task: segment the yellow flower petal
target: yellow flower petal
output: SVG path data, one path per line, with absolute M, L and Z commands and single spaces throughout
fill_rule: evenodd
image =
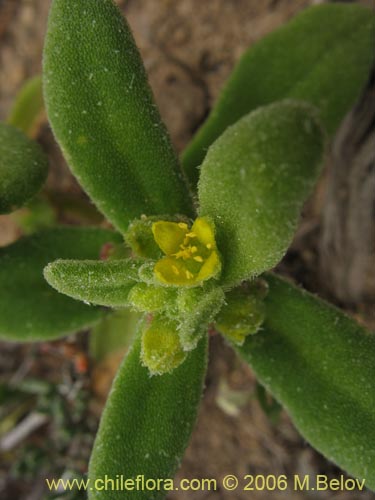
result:
M 215 236 L 215 232 L 213 223 L 206 217 L 198 217 L 195 221 L 192 227 L 192 231 L 196 236 L 199 241 L 208 248 L 212 249 L 216 248 Z M 208 244 L 211 247 L 207 247 Z
M 156 263 L 154 270 L 155 275 L 159 281 L 165 284 L 174 285 L 192 285 L 196 284 L 196 277 L 186 266 L 185 262 L 182 260 L 178 260 L 172 257 L 165 257 Z
M 179 223 L 164 221 L 160 221 L 153 223 L 152 228 L 153 235 L 156 242 L 160 248 L 166 255 L 170 255 L 179 251 L 180 250 L 180 246 L 183 242 L 186 235 L 188 229 L 187 225 L 183 223 Z
M 218 253 L 214 250 L 209 257 L 205 260 L 198 274 L 197 279 L 198 282 L 202 281 L 206 281 L 206 280 L 218 275 L 221 269 L 221 262 Z

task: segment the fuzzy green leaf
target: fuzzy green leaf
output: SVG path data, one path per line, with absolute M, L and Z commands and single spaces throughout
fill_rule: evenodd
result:
M 4 123 L 0 123 L 0 214 L 8 213 L 18 208 L 30 200 L 41 188 L 46 178 L 48 170 L 48 162 L 46 157 L 38 144 L 26 137 L 21 131 L 14 127 Z
M 131 289 L 138 280 L 138 270 L 139 266 L 138 262 L 132 259 L 126 259 L 102 261 L 91 260 L 62 260 L 60 259 L 49 264 L 44 271 L 44 276 L 49 284 L 61 293 L 65 294 L 73 298 L 95 304 L 113 307 L 122 307 L 128 305 L 128 296 Z
M 145 479 L 161 479 L 173 477 L 186 446 L 196 419 L 198 405 L 200 401 L 203 383 L 206 370 L 207 335 L 182 364 L 170 374 L 150 377 L 148 370 L 140 364 L 141 340 L 138 336 L 134 346 L 125 359 L 114 382 L 100 425 L 89 467 L 89 477 L 91 481 L 106 476 L 116 478 L 117 474 L 134 479 L 139 475 L 144 475 Z M 125 497 L 140 500 L 150 500 L 150 491 L 129 491 Z M 105 500 L 119 500 L 124 498 L 124 491 L 106 491 Z M 90 500 L 103 498 L 103 493 L 98 491 L 89 491 Z M 152 491 L 153 500 L 165 498 L 165 491 Z
M 192 212 L 191 200 L 177 158 L 153 100 L 141 59 L 129 28 L 112 0 L 82 0 L 75 2 L 68 0 L 55 0 L 52 5 L 48 26 L 44 56 L 44 82 L 47 111 L 53 130 L 73 173 L 98 207 L 117 228 L 125 232 L 130 221 L 144 214 L 150 215 L 183 213 L 190 216 Z
M 373 58 L 373 41 L 375 29 L 375 22 L 373 14 L 370 10 L 359 5 L 325 4 L 306 9 L 285 25 L 258 42 L 245 53 L 234 70 L 210 116 L 201 128 L 183 155 L 183 165 L 192 185 L 196 185 L 199 173 L 197 168 L 202 162 L 208 148 L 224 131 L 227 127 L 256 108 L 287 97 L 309 101 L 319 109 L 321 119 L 330 134 L 333 134 L 346 113 L 354 103 L 367 79 Z
M 251 113 L 229 128 L 210 148 L 202 166 L 199 187 L 200 215 L 207 215 L 213 218 L 216 228 L 217 246 L 224 260 L 221 280 L 224 285 L 232 285 L 272 268 L 283 256 L 292 239 L 303 203 L 310 192 L 319 172 L 324 144 L 321 130 L 309 105 L 293 101 L 283 101 L 259 109 Z
M 43 278 L 43 268 L 51 261 L 58 257 L 69 258 L 93 259 L 98 256 L 102 245 L 108 242 L 118 242 L 121 238 L 111 231 L 91 228 L 74 228 L 63 227 L 43 231 L 32 236 L 23 238 L 11 245 L 0 250 L 0 337 L 10 340 L 28 341 L 53 339 L 76 331 L 82 328 L 93 324 L 104 315 L 100 308 L 91 307 L 73 300 L 58 293 L 51 288 Z
M 375 372 L 375 335 L 367 331 L 337 309 L 276 276 L 268 275 L 266 279 L 270 287 L 266 300 L 266 319 L 263 332 L 248 338 L 245 345 L 237 350 L 252 367 L 260 380 L 285 407 L 302 435 L 318 450 L 353 476 L 366 479 L 366 486 L 375 490 L 375 392 L 374 388 Z
M 41 75 L 37 75 L 26 82 L 19 92 L 8 117 L 7 122 L 22 131 L 30 137 L 32 136 L 36 125 L 44 111 L 44 104 L 42 88 L 42 79 Z

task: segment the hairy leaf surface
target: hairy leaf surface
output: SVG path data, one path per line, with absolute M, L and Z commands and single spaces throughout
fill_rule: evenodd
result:
M 48 161 L 42 150 L 38 144 L 26 137 L 23 132 L 12 126 L 4 123 L 0 123 L 0 214 L 9 213 L 20 207 L 31 199 L 41 188 L 47 176 L 48 170 Z
M 44 271 L 44 275 L 49 284 L 60 292 L 76 299 L 86 301 L 95 304 L 113 307 L 120 307 L 129 305 L 128 296 L 131 289 L 138 280 L 138 271 L 139 265 L 134 259 L 124 259 L 103 261 L 97 260 L 62 260 L 60 259 L 49 264 Z
M 367 331 L 339 310 L 306 292 L 273 275 L 266 275 L 270 288 L 266 301 L 266 319 L 263 332 L 247 338 L 245 345 L 236 349 L 253 368 L 259 379 L 286 408 L 299 431 L 321 453 L 355 477 L 366 479 L 366 486 L 375 489 L 375 392 L 374 388 L 375 372 L 375 335 Z
M 0 249 L 0 337 L 10 340 L 28 341 L 53 339 L 72 333 L 82 328 L 93 324 L 103 316 L 103 310 L 83 304 L 64 296 L 53 290 L 43 278 L 43 268 L 51 261 L 58 257 L 69 258 L 93 259 L 98 256 L 102 245 L 108 242 L 118 243 L 121 238 L 111 231 L 91 228 L 74 228 L 62 227 L 43 231 L 32 236 L 26 237 L 7 247 Z
M 145 479 L 156 479 L 172 478 L 179 464 L 194 425 L 201 396 L 206 367 L 207 345 L 207 336 L 201 340 L 197 348 L 191 352 L 183 363 L 170 374 L 150 377 L 148 370 L 140 364 L 141 339 L 139 335 L 134 346 L 125 359 L 113 384 L 106 407 L 104 411 L 94 446 L 89 468 L 89 477 L 91 481 L 106 476 L 115 478 L 117 474 L 134 479 L 139 475 L 144 475 Z M 150 500 L 150 490 L 128 492 L 127 497 L 139 500 Z M 106 500 L 119 500 L 124 498 L 124 491 L 106 491 Z M 88 491 L 90 500 L 103 498 L 103 492 Z M 152 491 L 153 500 L 164 498 L 166 494 L 164 491 Z
M 310 193 L 319 173 L 324 145 L 323 135 L 310 105 L 288 100 L 260 108 L 240 120 L 228 129 L 210 148 L 202 166 L 198 192 L 200 205 L 200 215 L 212 217 L 215 223 L 217 246 L 223 258 L 221 282 L 226 286 L 236 284 L 275 266 L 285 253 L 292 239 L 303 203 Z
M 82 0 L 75 2 L 68 0 L 55 0 L 52 5 L 49 19 L 44 56 L 44 83 L 47 111 L 54 133 L 73 172 L 81 184 L 101 211 L 119 229 L 125 233 L 130 221 L 144 214 L 149 215 L 182 213 L 188 215 L 192 213 L 191 200 L 177 158 L 153 100 L 143 65 L 130 30 L 113 0 Z

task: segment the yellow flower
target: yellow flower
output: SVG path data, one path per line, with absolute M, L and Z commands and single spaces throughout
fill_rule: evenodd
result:
M 184 222 L 176 222 L 160 221 L 153 223 L 152 230 L 155 241 L 166 256 L 157 262 L 154 268 L 154 272 L 158 280 L 164 284 L 180 286 L 195 286 L 213 277 L 217 276 L 221 269 L 221 263 L 217 250 L 213 223 L 206 217 L 198 217 L 195 221 L 191 228 Z

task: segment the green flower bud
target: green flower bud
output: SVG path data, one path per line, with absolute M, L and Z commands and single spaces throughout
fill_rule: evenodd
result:
M 226 303 L 222 308 L 216 319 L 216 328 L 231 341 L 238 345 L 243 345 L 245 339 L 248 335 L 255 334 L 260 329 L 265 317 L 265 307 L 261 296 L 257 292 L 253 293 L 248 289 L 241 287 L 233 290 L 226 294 Z
M 150 325 L 148 325 L 143 333 L 142 340 L 141 358 L 142 362 L 149 370 L 151 375 L 160 375 L 171 372 L 181 364 L 186 359 L 186 354 L 182 348 L 177 331 L 177 323 L 162 316 L 157 316 L 152 321 Z
M 135 255 L 139 257 L 157 260 L 162 257 L 162 253 L 155 241 L 152 231 L 152 225 L 156 218 L 149 218 L 144 216 L 139 219 L 134 220 L 129 226 L 127 233 L 125 235 L 125 239 L 127 243 L 131 248 Z
M 180 288 L 177 299 L 177 305 L 180 319 L 179 332 L 180 340 L 184 350 L 188 351 L 194 349 L 199 341 L 207 332 L 209 326 L 214 320 L 224 303 L 225 296 L 221 287 L 216 285 L 215 282 L 209 282 L 203 286 L 191 288 Z

